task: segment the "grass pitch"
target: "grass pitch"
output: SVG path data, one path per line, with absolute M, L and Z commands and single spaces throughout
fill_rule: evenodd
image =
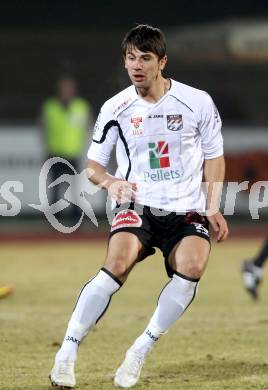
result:
M 201 282 L 197 298 L 184 315 L 161 340 L 147 360 L 137 389 L 167 390 L 178 389 L 218 390 L 225 389 L 268 389 L 268 273 L 264 278 L 259 302 L 253 302 L 242 288 L 240 272 L 240 260 L 256 253 L 260 241 L 249 240 L 214 244 L 207 271 Z M 61 244 L 1 245 L 0 249 L 1 283 L 13 282 L 15 288 L 14 295 L 0 301 L 0 325 L 1 329 L 0 360 L 0 390 L 46 390 L 50 388 L 48 378 L 55 354 L 63 337 L 68 319 L 80 288 L 101 266 L 106 250 L 106 243 L 70 243 Z M 77 367 L 77 388 L 83 390 L 103 390 L 114 389 L 112 380 L 114 371 L 122 361 L 126 350 L 145 327 L 154 308 L 160 291 L 167 280 L 159 251 L 156 256 L 149 258 L 135 268 L 121 291 L 113 297 L 109 310 L 81 346 Z

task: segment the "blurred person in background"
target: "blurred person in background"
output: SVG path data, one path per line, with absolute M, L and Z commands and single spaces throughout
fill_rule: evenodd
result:
M 89 129 L 93 121 L 92 109 L 88 102 L 84 99 L 78 96 L 78 87 L 75 78 L 70 74 L 62 74 L 57 82 L 56 96 L 46 100 L 42 108 L 42 126 L 44 143 L 47 155 L 47 158 L 60 157 L 67 160 L 77 172 L 79 168 L 79 164 L 85 145 L 88 141 L 88 135 Z M 55 163 L 50 170 L 51 183 L 64 174 L 75 174 L 66 164 L 60 163 Z M 59 198 L 63 190 L 63 184 L 52 187 L 51 192 L 51 204 L 55 203 Z M 71 215 L 76 218 L 80 213 L 78 206 L 72 205 L 72 211 Z
M 254 299 L 258 299 L 258 288 L 261 281 L 262 277 L 263 268 L 268 258 L 268 236 L 264 242 L 259 252 L 255 257 L 250 260 L 243 261 L 242 266 L 242 273 L 244 285 L 245 288 L 248 292 Z

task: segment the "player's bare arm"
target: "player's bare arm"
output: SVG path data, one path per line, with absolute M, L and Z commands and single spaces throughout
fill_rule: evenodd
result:
M 204 163 L 204 176 L 205 182 L 207 186 L 207 217 L 213 229 L 217 234 L 217 241 L 220 242 L 226 239 L 229 233 L 227 222 L 219 210 L 219 198 L 221 194 L 222 188 L 222 184 L 224 179 L 225 171 L 225 165 L 224 156 L 219 157 L 205 160 Z
M 113 176 L 108 173 L 105 167 L 93 160 L 88 160 L 87 167 L 87 174 L 89 179 L 92 183 L 101 187 L 107 190 L 110 196 L 119 203 L 129 202 L 135 200 L 135 194 L 137 187 L 135 183 L 131 183 L 125 180 L 122 180 Z

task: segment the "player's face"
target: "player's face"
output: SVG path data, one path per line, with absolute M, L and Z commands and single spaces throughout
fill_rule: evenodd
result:
M 134 47 L 129 47 L 126 53 L 125 62 L 125 67 L 131 80 L 135 87 L 140 88 L 150 88 L 154 82 L 160 75 L 166 64 L 167 60 L 166 56 L 159 60 L 158 56 L 151 52 L 143 52 L 138 49 Z

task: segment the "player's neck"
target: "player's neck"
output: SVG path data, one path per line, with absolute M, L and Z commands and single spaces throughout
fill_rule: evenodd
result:
M 146 88 L 136 88 L 139 95 L 140 96 L 145 100 L 150 102 L 155 103 L 161 99 L 167 92 L 170 88 L 172 82 L 168 79 L 163 78 L 161 74 L 155 81 L 154 81 L 150 87 Z

